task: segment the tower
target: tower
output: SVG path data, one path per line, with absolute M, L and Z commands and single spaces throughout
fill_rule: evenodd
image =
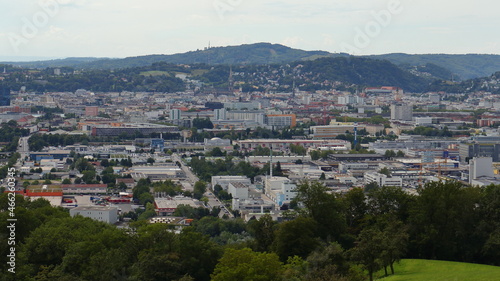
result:
M 230 66 L 230 68 L 228 80 L 228 89 L 230 93 L 233 93 L 234 91 L 234 81 L 233 77 L 232 66 Z

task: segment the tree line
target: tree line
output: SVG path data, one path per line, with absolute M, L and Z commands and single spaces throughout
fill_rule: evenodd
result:
M 216 217 L 216 212 L 197 213 L 201 216 L 178 234 L 171 231 L 172 225 L 136 223 L 126 230 L 82 217 L 70 218 L 67 210 L 51 207 L 46 200 L 25 201 L 20 195 L 16 199 L 18 267 L 16 275 L 2 275 L 1 280 L 236 280 L 365 280 L 374 276 L 380 270 L 388 274 L 394 271 L 393 264 L 402 258 L 437 259 L 500 265 L 500 186 L 490 186 L 485 188 L 465 187 L 457 182 L 433 182 L 419 188 L 416 195 L 411 195 L 396 187 L 377 187 L 368 192 L 358 187 L 343 194 L 332 193 L 320 182 L 302 182 L 297 189 L 296 208 L 285 212 L 283 222 L 276 222 L 268 215 L 245 222 L 241 219 L 225 220 Z M 7 209 L 7 194 L 0 196 L 1 210 Z M 4 211 L 0 213 L 0 223 L 6 225 L 8 212 Z M 188 208 L 179 208 L 181 213 L 196 215 Z M 169 190 L 170 183 L 163 183 L 158 188 Z M 1 247 L 2 260 L 7 256 L 6 247 Z M 0 242 L 7 246 L 7 236 L 1 235 Z M 155 212 L 150 202 L 145 210 Z M 6 270 L 6 262 L 1 263 L 2 270 Z

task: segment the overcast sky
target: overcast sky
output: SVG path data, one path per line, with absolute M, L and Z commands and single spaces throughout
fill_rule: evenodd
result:
M 182 1 L 160 0 L 0 0 L 0 61 L 12 57 L 44 57 L 51 58 L 92 56 L 97 57 L 122 57 L 152 54 L 170 54 L 202 49 L 208 45 L 221 46 L 266 42 L 283 44 L 295 48 L 307 50 L 323 50 L 331 52 L 347 52 L 358 55 L 401 52 L 408 53 L 473 53 L 500 54 L 500 2 L 491 0 L 311 0 L 188 0 Z

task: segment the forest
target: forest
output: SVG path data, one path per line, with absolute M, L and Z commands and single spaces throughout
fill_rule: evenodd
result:
M 67 210 L 52 207 L 43 199 L 31 201 L 16 196 L 16 274 L 1 274 L 0 280 L 370 280 L 378 270 L 392 275 L 395 262 L 403 258 L 434 259 L 500 265 L 500 186 L 489 186 L 485 188 L 467 187 L 457 182 L 431 182 L 418 189 L 416 195 L 411 195 L 396 187 L 376 187 L 366 191 L 358 187 L 343 194 L 332 193 L 320 182 L 303 182 L 298 185 L 295 207 L 285 211 L 284 220 L 276 223 L 269 214 L 246 222 L 241 219 L 219 219 L 214 212 L 205 212 L 202 217 L 198 216 L 190 226 L 176 232 L 173 226 L 162 224 L 149 224 L 144 220 L 138 219 L 125 229 L 81 217 L 70 217 Z M 6 273 L 7 239 L 7 194 L 1 194 L 0 199 L 1 248 L 2 271 Z M 189 216 L 196 214 L 182 209 Z

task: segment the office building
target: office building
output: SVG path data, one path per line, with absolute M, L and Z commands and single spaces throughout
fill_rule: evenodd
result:
M 410 105 L 403 105 L 393 104 L 390 106 L 391 114 L 391 120 L 408 121 L 412 121 L 413 115 L 413 107 Z

